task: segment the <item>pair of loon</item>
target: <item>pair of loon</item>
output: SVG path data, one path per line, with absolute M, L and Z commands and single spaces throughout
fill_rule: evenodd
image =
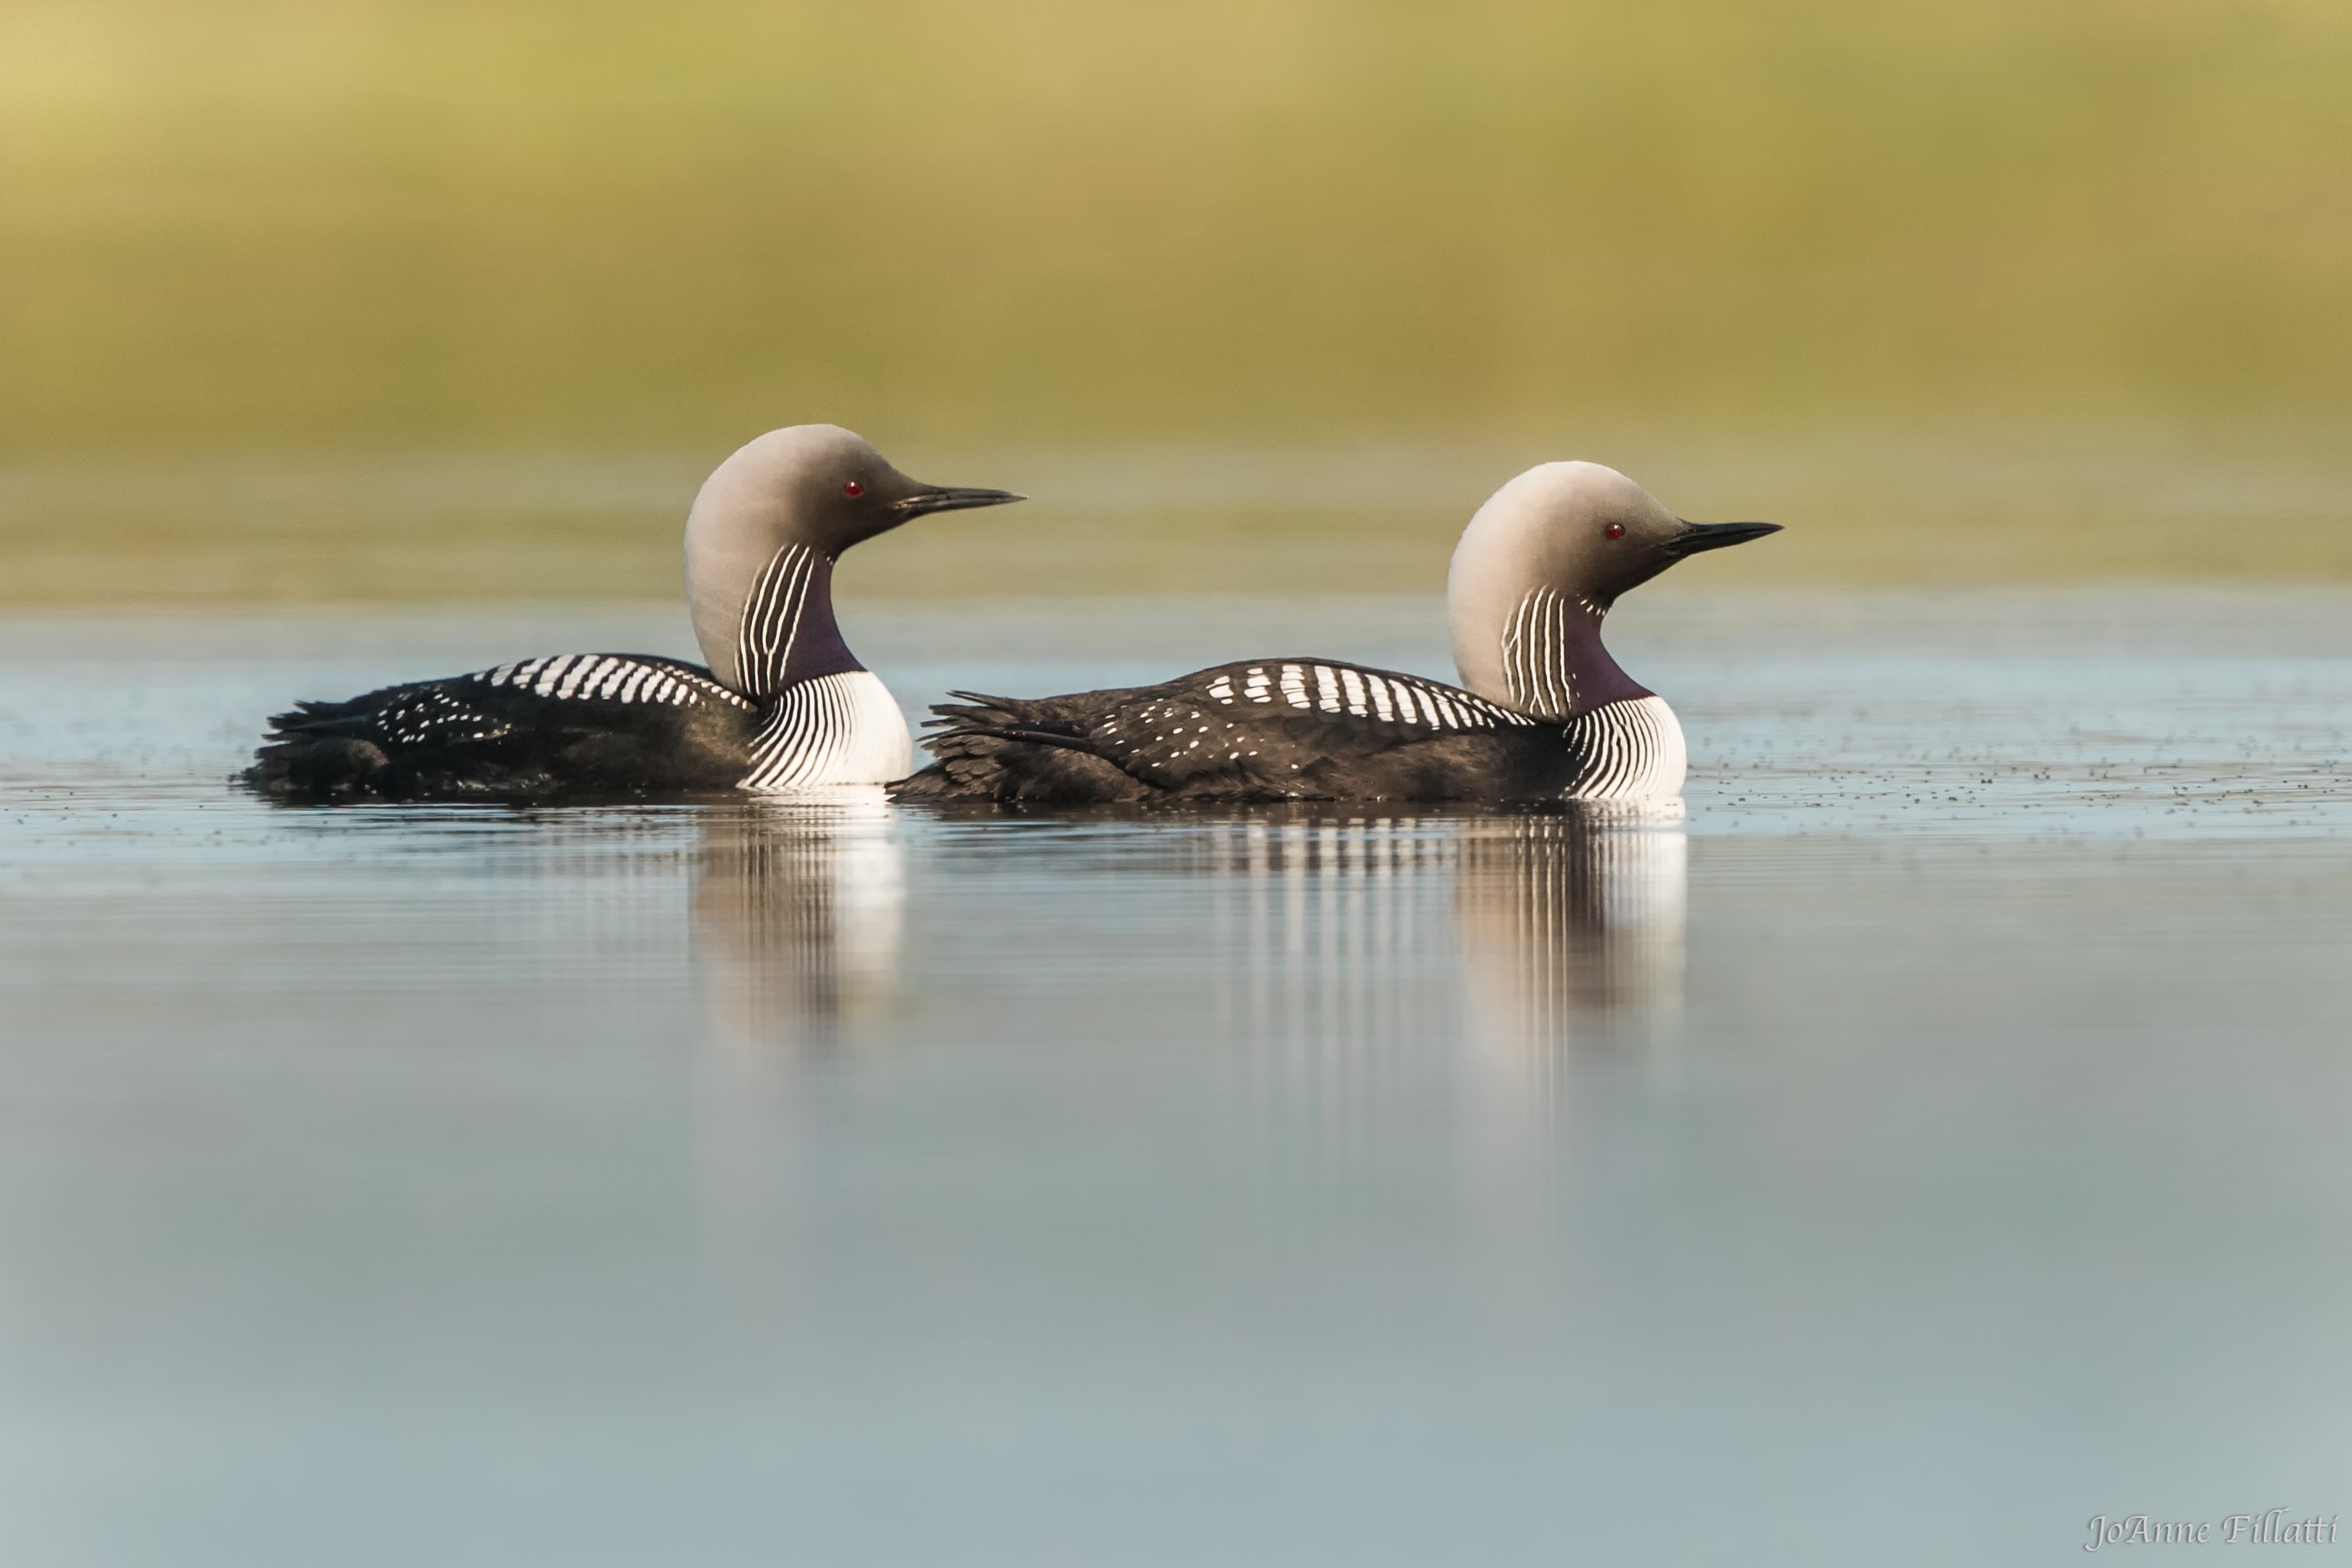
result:
M 1601 620 L 1618 597 L 1689 555 L 1776 531 L 1768 522 L 1687 523 L 1621 473 L 1587 462 L 1547 463 L 1512 479 L 1477 510 L 1454 552 L 1447 583 L 1453 644 L 1463 686 L 1309 657 L 1223 664 L 1149 687 L 1022 700 L 969 694 L 934 710 L 933 766 L 914 773 L 911 737 L 896 701 L 844 643 L 831 602 L 832 568 L 844 550 L 920 516 L 1024 500 L 1008 490 L 928 486 L 899 473 L 864 438 L 833 426 L 800 426 L 762 435 L 727 458 L 700 489 L 685 528 L 687 599 L 707 667 L 645 654 L 581 654 L 532 658 L 452 678 L 402 685 L 278 715 L 244 782 L 266 795 L 294 801 L 541 799 L 731 789 L 767 793 L 840 785 L 893 784 L 899 798 L 1067 805 L 1182 798 L 1232 801 L 1359 799 L 1511 804 L 1571 801 L 1662 802 L 1678 798 L 1687 765 L 1680 726 L 1667 703 L 1627 676 L 1601 643 Z

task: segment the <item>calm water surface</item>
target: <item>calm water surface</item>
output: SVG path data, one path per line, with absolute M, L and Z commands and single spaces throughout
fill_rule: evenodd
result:
M 2146 592 L 1706 598 L 1659 592 L 1620 613 L 1622 656 L 1683 712 L 1695 763 L 1686 820 L 1645 826 L 1359 808 L 1009 816 L 901 812 L 873 801 L 565 810 L 268 808 L 223 788 L 262 714 L 289 700 L 570 647 L 681 651 L 682 614 L 643 608 L 0 622 L 0 1548 L 9 1564 L 1798 1563 L 2078 1562 L 2091 1514 L 2352 1513 L 2352 595 Z M 866 605 L 849 633 L 911 707 L 957 685 L 1028 690 L 1141 679 L 1243 653 L 1316 652 L 1446 674 L 1433 602 Z

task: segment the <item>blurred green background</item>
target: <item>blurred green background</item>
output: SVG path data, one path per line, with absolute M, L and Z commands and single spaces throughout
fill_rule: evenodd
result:
M 1580 455 L 1622 466 L 1689 516 L 1762 516 L 1794 525 L 1774 546 L 1709 563 L 1711 580 L 1977 580 L 2061 576 L 2352 576 L 2352 13 L 2340 0 L 1657 0 L 1615 5 L 864 0 L 821 5 L 715 0 L 5 0 L 0 31 L 0 599 L 21 602 L 675 595 L 678 521 L 703 471 L 749 435 L 801 419 L 850 424 L 924 478 L 1029 489 L 1035 504 L 909 529 L 852 558 L 856 592 L 1433 588 L 1467 511 L 1526 461 Z

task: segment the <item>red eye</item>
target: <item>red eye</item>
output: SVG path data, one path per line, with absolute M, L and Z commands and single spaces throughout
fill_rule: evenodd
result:
M 843 488 L 844 495 L 855 499 L 864 495 L 865 488 L 861 482 L 854 479 L 845 482 Z
M 1625 532 L 1625 529 L 1622 523 L 1612 521 L 1604 527 L 1604 536 L 1612 541 L 1622 538 Z

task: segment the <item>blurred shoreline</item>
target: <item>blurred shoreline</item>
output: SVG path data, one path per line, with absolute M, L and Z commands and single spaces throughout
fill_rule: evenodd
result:
M 844 566 L 845 595 L 881 598 L 1145 594 L 1426 594 L 1439 591 L 1458 530 L 1492 488 L 1530 462 L 1576 455 L 1627 469 L 1684 514 L 1706 520 L 1758 516 L 1790 527 L 1769 548 L 1707 563 L 1706 584 L 1956 585 L 2031 583 L 2345 581 L 2352 578 L 2352 444 L 2335 429 L 2284 424 L 2189 432 L 2168 426 L 1846 432 L 1697 442 L 1601 433 L 1550 444 L 1401 441 L 1305 447 L 908 447 L 880 437 L 908 471 L 942 481 L 1007 484 L 1034 498 L 1018 510 L 913 527 L 862 548 Z M 679 527 L 688 503 L 720 448 L 710 451 L 541 451 L 68 459 L 0 467 L 0 605 L 669 600 L 677 594 Z
M 2352 11 L 2311 4 L 2056 7 L 2017 0 L 1616 6 L 1486 0 L 1465 7 L 1335 7 L 1320 0 L 1121 7 L 676 0 L 667 6 L 20 0 L 0 17 L 0 605 L 676 600 L 679 521 L 710 466 L 761 428 L 821 418 L 855 427 L 919 477 L 1027 490 L 1031 505 L 904 531 L 848 560 L 845 596 L 1433 592 L 1464 520 L 1499 482 L 1537 460 L 1579 456 L 1623 468 L 1687 517 L 1780 521 L 1788 533 L 1692 574 L 1708 585 L 2352 579 Z

